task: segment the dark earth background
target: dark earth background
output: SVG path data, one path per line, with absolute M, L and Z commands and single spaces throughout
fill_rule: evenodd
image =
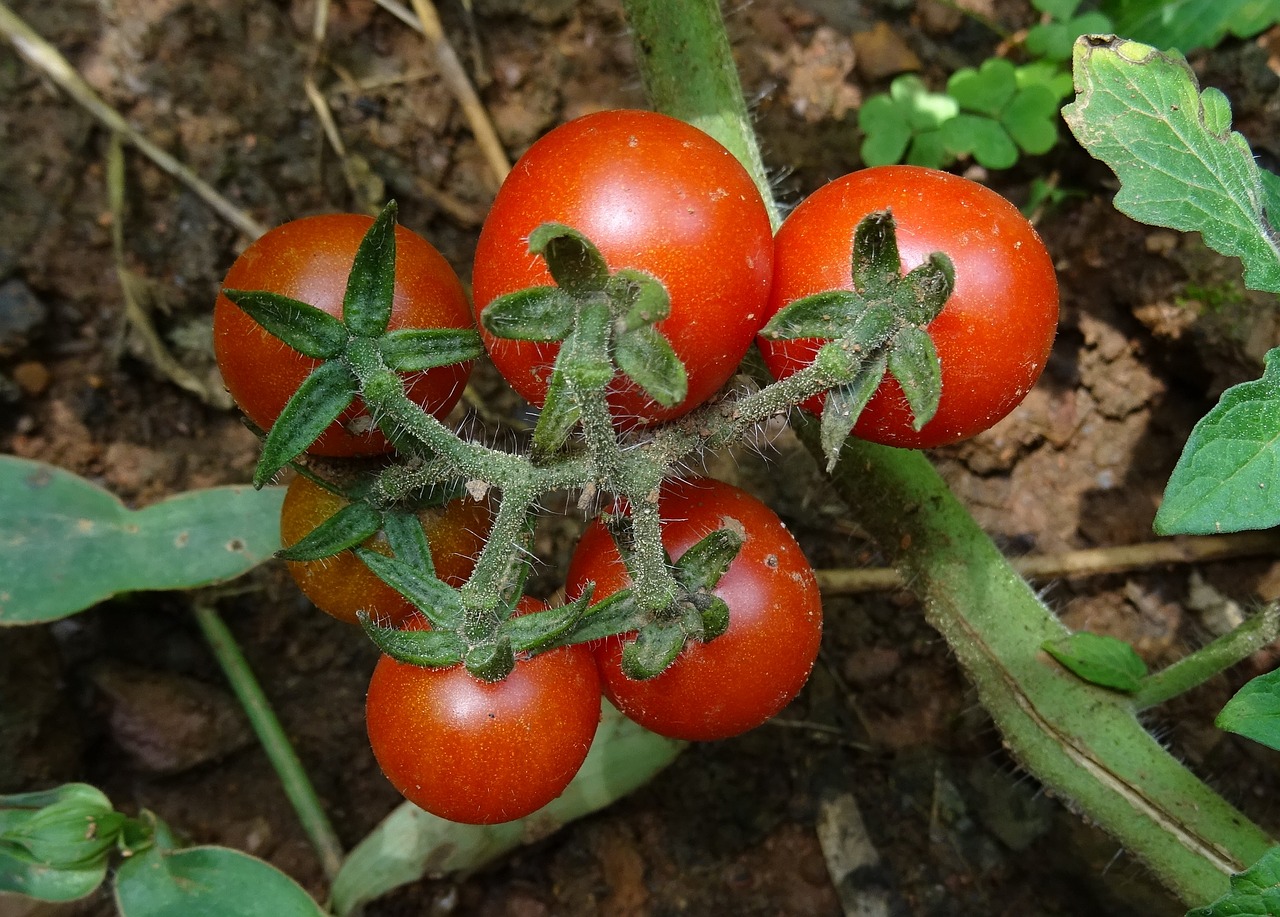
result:
M 421 881 L 370 905 L 369 915 L 867 915 L 855 884 L 901 915 L 1182 914 L 1129 856 L 1049 797 L 1010 759 L 947 649 L 908 592 L 828 597 L 823 653 L 807 690 L 777 721 L 739 739 L 693 747 L 645 789 L 474 876 Z M 226 405 L 211 358 L 209 321 L 218 280 L 247 239 L 134 150 L 125 155 L 124 259 L 163 344 L 192 375 L 204 396 L 167 380 L 124 311 L 107 192 L 108 132 L 4 45 L 0 68 L 0 449 L 85 474 L 137 507 L 186 489 L 249 480 L 257 442 Z M 418 36 L 369 0 L 334 0 L 323 56 L 312 46 L 310 0 L 19 0 L 13 8 L 64 53 L 113 108 L 265 225 L 316 212 L 372 208 L 394 195 L 403 222 L 438 246 L 463 277 L 494 186 L 458 107 Z M 1013 416 L 973 442 L 934 453 L 937 464 L 979 520 L 1011 555 L 1148 542 L 1154 509 L 1188 432 L 1225 386 L 1258 375 L 1264 350 L 1280 342 L 1274 299 L 1243 290 L 1238 264 L 1208 252 L 1197 239 L 1135 224 L 1110 208 L 1115 181 L 1062 131 L 1059 147 L 1001 174 L 969 173 L 1022 204 L 1038 176 L 1070 194 L 1035 217 L 1061 274 L 1062 328 L 1046 377 Z M 0 792 L 87 779 L 125 810 L 152 809 L 192 842 L 228 844 L 268 859 L 324 899 L 322 871 L 190 617 L 191 595 L 158 593 L 128 596 L 52 626 L 9 630 L 0 644 Z M 758 0 L 727 5 L 727 20 L 779 200 L 792 205 L 824 182 L 857 167 L 859 100 L 909 68 L 939 87 L 951 71 L 998 53 L 999 37 L 943 3 Z M 376 769 L 363 732 L 363 693 L 377 653 L 360 634 L 314 611 L 278 564 L 267 564 L 216 597 L 296 746 L 345 845 L 352 846 L 401 800 Z M 595 109 L 644 105 L 617 2 L 445 1 L 440 13 L 512 158 L 553 125 Z M 1069 625 L 1127 638 L 1154 667 L 1204 643 L 1247 608 L 1280 597 L 1280 563 L 1262 558 L 1044 581 L 1043 594 Z M 819 569 L 874 566 L 877 552 L 786 430 L 771 430 L 760 445 L 712 460 L 711 472 L 749 487 L 778 509 Z M 1239 684 L 1274 664 L 1274 650 L 1151 714 L 1150 725 L 1176 754 L 1272 831 L 1280 827 L 1277 755 L 1215 730 L 1211 718 Z M 1223 89 L 1264 167 L 1280 156 L 1280 30 L 1192 56 L 1201 82 Z M 488 367 L 480 368 L 466 402 L 473 428 L 501 442 L 529 416 Z M 568 502 L 545 520 L 536 592 L 553 593 L 580 522 Z M 308 72 L 333 111 L 359 191 L 353 192 L 302 88 Z M 1036 21 L 1029 3 L 980 0 L 965 4 L 1015 34 Z M 0 915 L 114 913 L 106 893 L 70 906 L 46 907 L 0 898 Z M 860 844 L 871 844 L 880 860 L 838 889 L 830 870 Z M 855 803 L 866 829 L 840 834 Z

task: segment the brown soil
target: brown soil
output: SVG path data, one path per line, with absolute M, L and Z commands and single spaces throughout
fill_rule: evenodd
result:
M 419 882 L 370 905 L 368 915 L 843 914 L 851 885 L 880 890 L 889 913 L 906 915 L 1173 914 L 1182 912 L 1117 846 L 1046 797 L 1008 758 L 947 650 L 908 593 L 829 598 L 822 660 L 803 696 L 777 722 L 738 739 L 693 747 L 645 789 L 474 876 Z M 249 480 L 257 442 L 223 401 L 210 354 L 209 313 L 220 277 L 246 239 L 138 153 L 126 152 L 125 265 L 145 282 L 160 339 L 207 390 L 203 398 L 166 380 L 126 320 L 111 243 L 106 130 L 6 47 L 0 60 L 0 449 L 86 474 L 135 506 L 190 488 Z M 14 9 L 61 50 L 114 108 L 263 224 L 398 198 L 402 222 L 434 242 L 464 277 L 493 186 L 461 113 L 417 36 L 369 0 L 333 3 L 323 58 L 313 64 L 309 0 L 180 2 L 176 0 L 19 0 Z M 1258 374 L 1261 351 L 1280 342 L 1274 316 L 1238 283 L 1238 268 L 1189 239 L 1132 223 L 1110 208 L 1111 176 L 1066 139 L 1051 153 L 985 179 L 1019 203 L 1038 175 L 1073 193 L 1038 221 L 1060 271 L 1062 327 L 1046 378 L 1013 417 L 971 443 L 936 453 L 937 464 L 982 524 L 1012 554 L 1149 541 L 1152 514 L 1190 427 L 1226 385 Z M 6 633 L 0 663 L 0 792 L 87 779 L 127 810 L 151 809 L 193 841 L 231 845 L 266 858 L 324 899 L 322 871 L 189 617 L 189 595 L 139 593 L 54 625 Z M 938 3 L 760 0 L 733 7 L 728 22 L 779 197 L 787 203 L 857 165 L 856 104 L 906 66 L 934 80 L 994 53 L 995 36 Z M 362 636 L 314 611 L 277 564 L 254 571 L 220 606 L 276 708 L 346 846 L 352 846 L 400 801 L 376 768 L 363 733 L 363 694 L 376 654 Z M 440 4 L 448 27 L 512 156 L 556 123 L 593 109 L 643 105 L 617 3 L 475 0 L 472 17 L 457 2 Z M 1129 639 L 1153 667 L 1207 641 L 1222 610 L 1280 597 L 1280 566 L 1267 558 L 1045 582 L 1045 596 L 1069 624 Z M 755 489 L 786 519 L 818 567 L 864 567 L 877 553 L 785 432 L 768 447 L 717 458 L 711 471 Z M 1266 826 L 1280 824 L 1275 755 L 1212 729 L 1212 717 L 1234 688 L 1272 662 L 1265 655 L 1157 713 L 1151 724 L 1184 759 Z M 1276 31 L 1258 41 L 1229 43 L 1194 61 L 1204 81 L 1223 88 L 1265 165 L 1280 156 Z M 836 887 L 821 827 L 855 801 L 881 864 Z M 579 521 L 571 512 L 548 519 L 537 590 L 553 592 Z M 308 72 L 328 101 L 361 182 L 352 191 L 302 88 Z M 490 429 L 521 414 L 489 369 L 481 369 L 469 403 Z M 1028 3 L 976 1 L 1012 31 L 1034 21 Z M 107 894 L 48 913 L 112 914 Z

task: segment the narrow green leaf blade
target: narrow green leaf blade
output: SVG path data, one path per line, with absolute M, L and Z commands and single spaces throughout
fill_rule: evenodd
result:
M 508 638 L 513 650 L 517 653 L 536 650 L 560 640 L 570 634 L 587 612 L 590 596 L 588 592 L 574 601 L 543 611 L 509 617 L 502 625 L 501 634 Z
M 573 301 L 558 287 L 532 287 L 501 296 L 491 302 L 480 314 L 480 322 L 489 333 L 499 338 L 542 342 L 560 341 L 568 336 L 573 326 L 575 307 Z
M 563 373 L 554 371 L 549 382 L 547 395 L 533 433 L 533 449 L 537 456 L 550 456 L 562 447 L 582 416 L 578 401 L 570 390 Z
M 392 551 L 396 558 L 413 568 L 435 577 L 435 567 L 428 540 L 421 521 L 415 512 L 386 512 L 383 522 L 383 528 Z
M 657 329 L 651 326 L 643 326 L 621 334 L 615 344 L 614 357 L 620 371 L 634 382 L 651 398 L 663 407 L 672 407 L 683 401 L 688 391 L 686 370 L 669 342 Z
M 1147 666 L 1129 644 L 1113 637 L 1085 632 L 1078 632 L 1062 638 L 1044 642 L 1043 647 L 1051 656 L 1077 676 L 1093 684 L 1128 693 L 1137 690 L 1147 673 Z
M 154 848 L 125 859 L 118 869 L 115 884 L 116 902 L 122 917 L 212 917 L 234 914 L 238 917 L 324 917 L 324 911 L 293 879 L 261 860 L 229 848 L 207 846 L 168 851 Z
M 866 302 L 860 294 L 844 290 L 833 290 L 801 298 L 783 308 L 771 318 L 760 333 L 764 337 L 777 340 L 818 339 L 830 340 L 840 337 L 866 309 Z
M 46 864 L 17 849 L 0 847 L 0 892 L 14 893 L 49 902 L 67 902 L 85 897 L 99 887 L 105 879 L 108 865 L 106 860 L 68 869 L 52 869 Z
M 1185 917 L 1272 917 L 1280 913 L 1280 847 L 1272 847 L 1255 863 L 1243 872 L 1232 876 L 1230 891 L 1211 904 L 1190 910 Z
M 303 355 L 316 359 L 328 359 L 341 353 L 348 339 L 348 332 L 340 320 L 307 303 L 271 292 L 223 289 L 223 295 L 245 312 L 266 331 Z
M 382 514 L 367 503 L 353 502 L 341 508 L 295 544 L 278 552 L 282 559 L 290 561 L 312 561 L 331 556 L 362 543 L 374 535 L 382 526 Z
M 1228 702 L 1216 718 L 1215 723 L 1219 728 L 1245 737 L 1276 750 L 1280 750 L 1280 669 L 1254 678 L 1244 685 Z
M 1064 118 L 1082 146 L 1113 169 L 1123 186 L 1114 201 L 1118 210 L 1142 222 L 1179 230 L 1201 232 L 1207 245 L 1222 254 L 1238 257 L 1244 262 L 1246 284 L 1254 289 L 1280 292 L 1280 237 L 1264 209 L 1264 189 L 1257 165 L 1245 139 L 1230 129 L 1230 109 L 1224 97 L 1214 89 L 1200 93 L 1195 75 L 1179 55 L 1161 53 L 1137 42 L 1084 36 L 1076 45 L 1073 59 L 1077 98 L 1063 110 Z
M 266 437 L 258 465 L 254 473 L 254 485 L 260 488 L 290 461 L 307 449 L 354 400 L 358 391 L 357 378 L 342 360 L 329 360 L 319 365 L 303 382 L 287 403 Z
M 378 346 L 383 359 L 389 368 L 398 372 L 417 372 L 477 359 L 485 352 L 479 333 L 472 329 L 436 328 L 417 329 L 398 329 L 387 333 L 380 338 Z
M 401 629 L 376 623 L 361 612 L 361 622 L 367 636 L 384 654 L 402 662 L 426 667 L 441 668 L 460 664 L 466 648 L 459 636 L 451 630 L 435 629 Z
M 115 496 L 84 479 L 54 466 L 10 456 L 0 457 L 0 626 L 58 620 L 120 593 L 143 590 L 187 589 L 232 579 L 268 559 L 280 547 L 279 516 L 284 488 L 221 487 L 184 493 L 140 510 L 128 510 Z
M 429 572 L 418 568 L 398 558 L 393 558 L 372 550 L 358 547 L 353 549 L 357 556 L 381 579 L 410 601 L 441 632 L 450 632 L 458 626 L 463 614 L 461 599 L 455 590 Z
M 615 300 L 615 308 L 619 317 L 617 323 L 619 332 L 625 332 L 652 325 L 669 317 L 671 310 L 670 298 L 665 286 L 655 277 L 639 270 L 620 269 L 609 280 L 605 291 Z
M 358 247 L 345 291 L 343 303 L 343 322 L 352 334 L 363 337 L 377 337 L 387 330 L 394 299 L 396 252 L 395 234 L 397 207 L 395 201 L 390 201 L 372 224 Z
M 742 533 L 731 528 L 722 528 L 708 534 L 686 550 L 675 564 L 675 574 L 678 581 L 686 588 L 692 591 L 713 589 L 738 555 L 744 542 Z
M 542 256 L 546 261 L 549 272 L 561 288 L 570 293 L 585 293 L 603 290 L 609 278 L 609 270 L 604 258 L 594 244 L 582 233 L 566 225 L 554 223 L 541 224 L 529 236 L 529 251 Z
M 679 626 L 671 624 L 651 624 L 641 628 L 635 639 L 624 645 L 621 657 L 621 669 L 627 677 L 634 680 L 647 680 L 660 674 L 673 662 L 683 649 L 687 639 L 685 631 Z
M 938 406 L 942 389 L 941 370 L 938 355 L 931 338 L 927 332 L 915 326 L 907 326 L 900 331 L 888 355 L 887 367 L 902 389 L 913 415 L 913 428 L 918 431 L 935 415 Z
M 887 369 L 887 359 L 882 353 L 868 361 L 852 382 L 832 389 L 826 393 L 820 424 L 820 437 L 823 453 L 828 461 L 827 470 L 832 471 L 838 461 L 840 450 L 861 413 L 878 387 Z
M 1280 524 L 1280 347 L 1267 353 L 1263 378 L 1228 388 L 1208 414 L 1197 423 L 1172 474 L 1153 525 L 1158 534 L 1207 534 L 1271 528 Z

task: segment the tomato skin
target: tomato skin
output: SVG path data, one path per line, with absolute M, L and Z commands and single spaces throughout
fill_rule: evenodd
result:
M 381 657 L 372 676 L 367 697 L 367 728 L 374 754 L 387 778 L 410 802 L 440 817 L 467 824 L 493 824 L 526 816 L 558 797 L 582 765 L 601 717 L 599 679 L 590 651 L 580 645 L 560 648 L 518 661 L 514 670 L 503 682 L 487 683 L 470 675 L 462 664 L 445 669 L 428 669 Z M 519 613 L 540 609 L 538 603 L 523 599 Z M 426 626 L 421 618 L 412 618 L 408 626 Z
M 730 622 L 726 632 L 709 643 L 690 641 L 671 667 L 652 679 L 633 681 L 624 675 L 620 665 L 623 637 L 597 641 L 593 646 L 605 695 L 624 715 L 652 731 L 672 738 L 703 741 L 730 737 L 759 726 L 789 703 L 805 685 L 819 650 L 822 623 L 821 601 L 815 575 L 797 543 L 773 511 L 747 492 L 716 480 L 696 478 L 664 484 L 658 506 L 663 522 L 663 544 L 674 559 L 706 535 L 728 524 L 744 533 L 747 541 L 713 591 L 730 606 Z M 570 563 L 565 587 L 570 598 L 580 595 L 589 581 L 596 584 L 593 601 L 600 601 L 631 583 L 609 531 L 597 520 L 584 532 Z
M 223 288 L 268 291 L 293 297 L 340 318 L 347 280 L 359 243 L 374 220 L 359 214 L 331 214 L 301 218 L 273 228 L 249 246 L 233 263 L 223 283 Z M 282 408 L 319 361 L 301 355 L 264 330 L 220 292 L 214 308 L 214 351 L 228 391 L 250 420 L 265 431 L 274 423 Z M 401 226 L 396 226 L 397 257 L 395 291 L 389 328 L 472 328 L 473 320 L 462 285 L 449 264 L 427 241 Z M 385 436 L 373 426 L 363 403 L 358 400 L 306 451 L 323 456 L 376 455 L 392 450 Z M 439 418 L 445 416 L 459 400 L 471 372 L 471 363 L 442 367 L 406 377 L 408 398 Z
M 775 262 L 769 316 L 799 298 L 833 289 L 851 289 L 850 261 L 853 233 L 859 221 L 871 212 L 891 209 L 895 222 L 903 272 L 922 264 L 933 251 L 944 251 L 954 260 L 956 288 L 942 311 L 928 326 L 941 360 L 943 386 L 937 415 L 919 431 L 915 431 L 905 398 L 897 381 L 887 376 L 853 428 L 854 435 L 880 444 L 926 449 L 966 439 L 994 425 L 1021 402 L 1040 375 L 1048 359 L 1057 326 L 1059 299 L 1054 265 L 1034 227 L 1006 199 L 982 185 L 939 171 L 913 166 L 890 166 L 865 169 L 832 181 L 801 203 L 780 228 L 775 243 Z M 775 376 L 787 376 L 812 363 L 819 341 L 773 341 L 758 339 L 767 366 Z M 807 409 L 819 411 L 821 398 L 805 403 Z
M 336 555 L 316 561 L 287 562 L 287 566 L 299 588 L 321 610 L 342 621 L 358 625 L 357 612 L 367 610 L 376 621 L 398 625 L 417 611 L 406 599 L 379 578 L 348 549 Z M 419 513 L 429 543 L 437 577 L 455 587 L 467 581 L 492 522 L 489 504 L 465 498 Z M 281 511 L 281 539 L 283 547 L 291 547 L 347 504 L 348 500 L 299 475 L 289 483 Z M 391 556 L 385 537 L 380 533 L 367 541 L 364 546 Z
M 583 232 L 598 247 L 611 270 L 628 268 L 646 271 L 665 283 L 673 305 L 671 315 L 656 326 L 669 338 L 688 373 L 688 396 L 678 406 L 662 408 L 631 383 L 616 381 L 609 401 L 623 424 L 650 424 L 680 416 L 707 400 L 731 377 L 763 321 L 772 265 L 772 234 L 768 214 L 751 177 L 731 154 L 705 133 L 679 120 L 651 112 L 623 110 L 590 114 L 558 127 L 537 141 L 521 158 L 499 192 L 478 241 L 472 285 L 478 314 L 498 296 L 528 287 L 554 284 L 543 260 L 528 252 L 528 237 L 541 223 L 560 222 Z M 480 328 L 490 357 L 511 386 L 533 405 L 542 406 L 558 345 L 496 339 Z

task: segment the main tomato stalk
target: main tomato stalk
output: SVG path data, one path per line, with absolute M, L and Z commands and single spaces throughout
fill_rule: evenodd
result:
M 283 555 L 304 589 L 331 565 L 372 572 L 392 597 L 359 607 L 364 629 L 396 667 L 382 680 L 423 698 L 475 681 L 498 720 L 526 723 L 506 734 L 555 733 L 503 699 L 533 691 L 554 707 L 565 684 L 518 689 L 510 679 L 541 660 L 594 652 L 604 691 L 628 716 L 679 739 L 724 737 L 759 724 L 798 693 L 815 659 L 822 612 L 812 572 L 785 526 L 755 498 L 717 482 L 680 481 L 675 471 L 702 453 L 736 443 L 769 418 L 805 404 L 821 412 L 822 445 L 832 465 L 865 404 L 890 379 L 905 397 L 914 429 L 924 428 L 938 407 L 943 382 L 929 327 L 957 285 L 955 265 L 942 252 L 914 258 L 905 274 L 892 212 L 878 209 L 847 229 L 834 283 L 809 295 L 769 301 L 776 249 L 768 213 L 746 170 L 711 138 L 684 123 L 648 112 L 606 112 L 564 126 L 536 143 L 500 192 L 478 245 L 475 291 L 479 327 L 460 327 L 450 312 L 416 326 L 394 322 L 406 289 L 393 204 L 370 226 L 354 251 L 340 301 L 328 283 L 324 302 L 309 303 L 271 270 L 233 269 L 232 276 L 262 279 L 263 289 L 226 289 L 219 308 L 250 319 L 256 338 L 281 341 L 304 362 L 299 381 L 284 396 L 267 433 L 255 481 L 260 484 L 292 462 L 305 477 L 302 515 L 319 524 L 292 532 Z M 511 453 L 460 438 L 442 419 L 470 362 L 486 350 L 513 386 L 542 409 L 527 451 Z M 453 807 L 422 783 L 429 777 L 405 757 L 466 729 L 428 729 L 443 713 L 423 714 L 422 730 L 387 724 L 381 690 L 370 693 L 369 722 L 376 752 L 403 793 L 434 811 L 478 821 L 515 817 L 545 801 L 558 776 L 491 813 L 455 780 L 428 769 L 467 798 Z M 566 604 L 531 610 L 524 599 L 539 500 L 566 488 L 606 509 L 575 555 Z M 764 346 L 803 347 L 809 359 L 776 383 L 724 389 L 757 335 Z M 470 571 L 448 568 L 434 522 L 473 506 L 469 529 L 488 532 Z M 358 454 L 392 446 L 400 458 L 336 476 L 303 455 L 336 438 Z M 547 752 L 504 740 L 500 752 L 478 737 L 474 758 L 492 763 Z M 579 763 L 585 747 L 578 730 L 556 745 L 564 760 Z M 421 394 L 432 375 L 454 379 L 452 388 L 432 399 Z M 637 203 L 635 189 L 645 176 L 658 188 Z M 350 616 L 351 598 L 327 610 Z

